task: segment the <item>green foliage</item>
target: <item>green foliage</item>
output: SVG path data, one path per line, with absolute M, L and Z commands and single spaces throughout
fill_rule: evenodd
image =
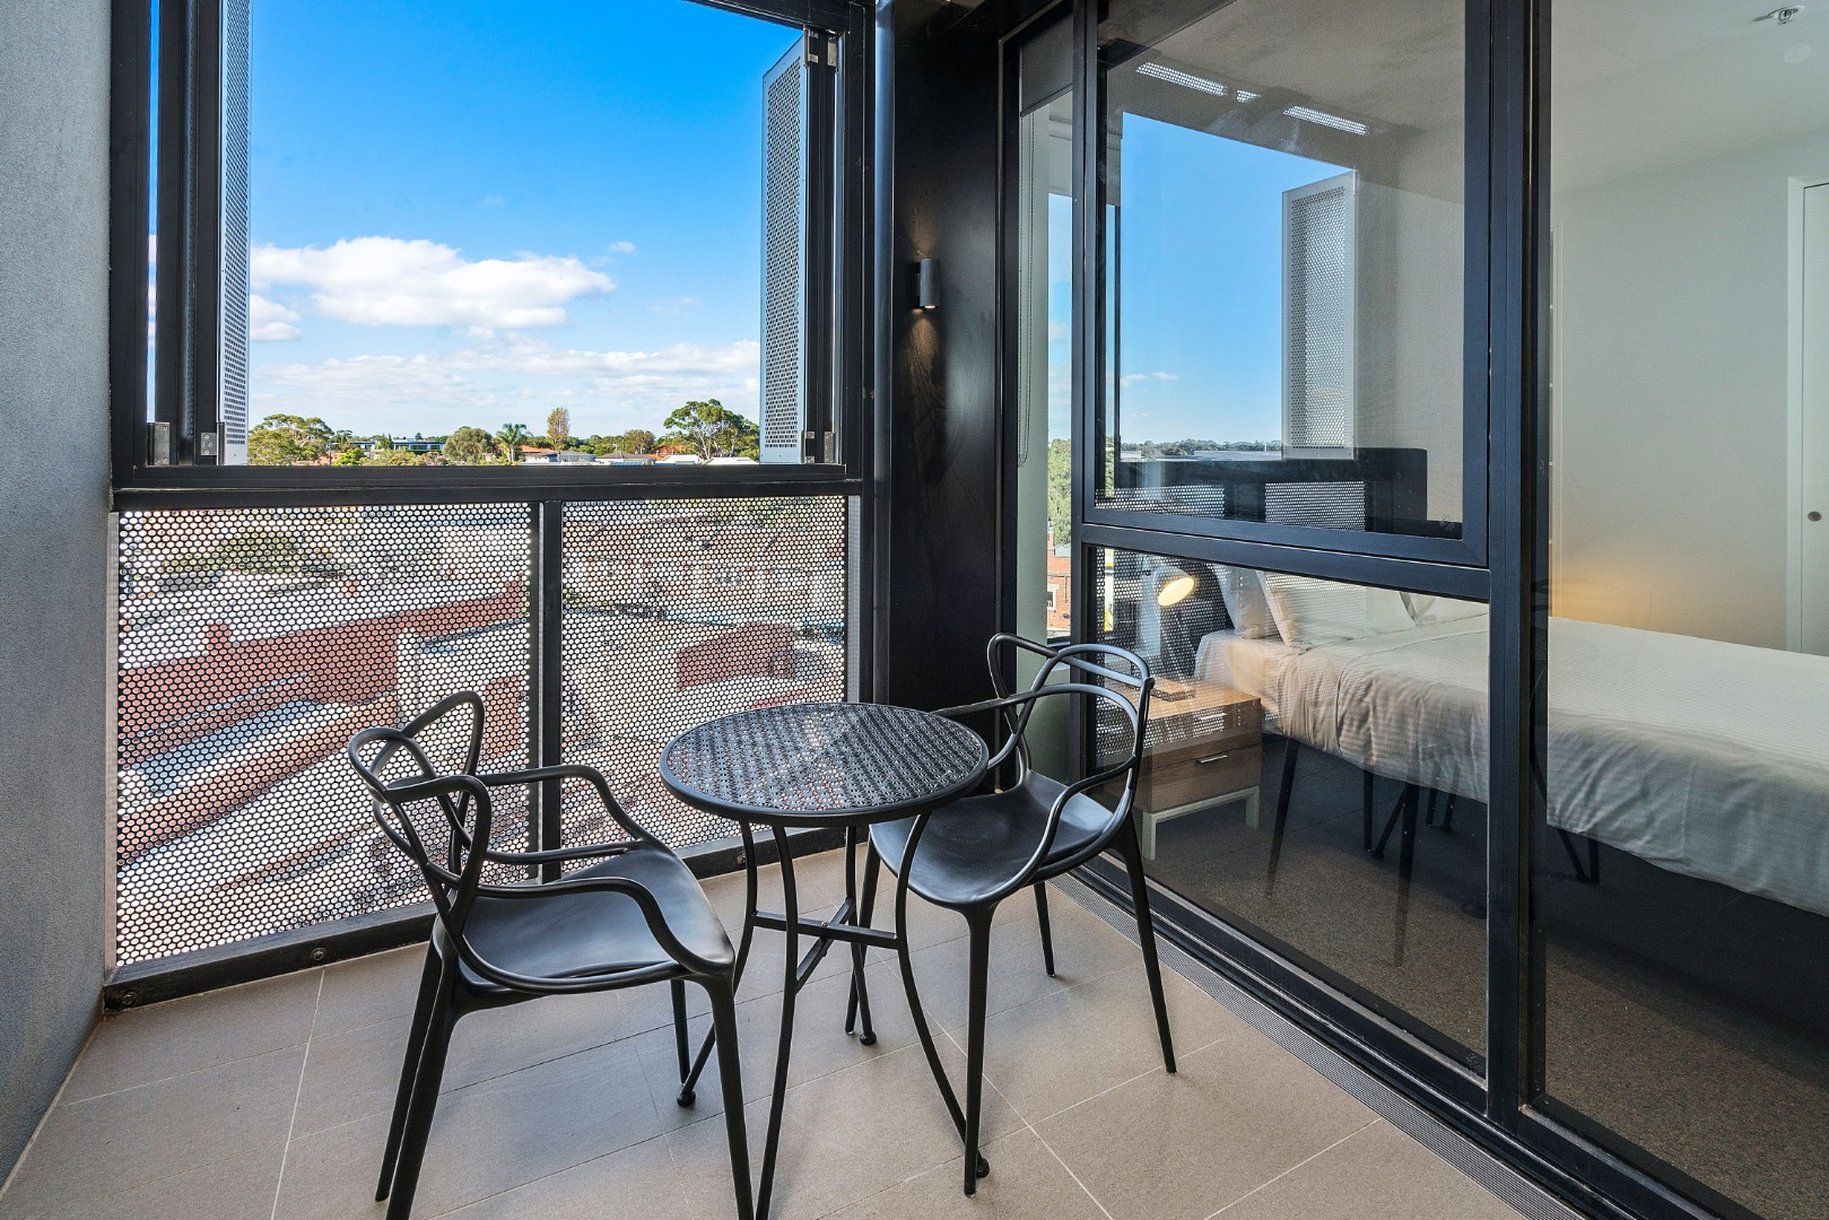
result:
M 1048 518 L 1055 546 L 1066 545 L 1070 540 L 1071 506 L 1071 444 L 1068 439 L 1050 439 L 1048 446 L 1047 501 Z
M 571 436 L 568 408 L 558 407 L 551 411 L 547 419 L 547 437 L 553 448 L 562 450 L 570 446 Z
M 511 462 L 519 460 L 521 446 L 528 443 L 532 437 L 530 431 L 525 425 L 517 423 L 505 423 L 498 431 L 495 438 L 506 458 Z
M 443 444 L 443 455 L 445 462 L 462 465 L 477 465 L 487 463 L 496 453 L 495 440 L 487 432 L 477 427 L 467 426 L 456 429 Z
M 383 449 L 377 448 L 368 453 L 364 464 L 374 466 L 402 467 L 441 464 L 435 454 L 418 454 L 406 449 L 393 448 Z
M 695 454 L 705 460 L 721 457 L 742 457 L 755 458 L 759 456 L 759 430 L 754 422 L 723 407 L 720 401 L 715 399 L 688 402 L 668 415 L 663 425 L 667 430 L 660 440 Z
M 248 433 L 248 463 L 255 465 L 303 465 L 316 464 L 330 452 L 336 433 L 320 418 L 275 413 L 266 417 Z
M 339 451 L 331 464 L 339 466 L 359 466 L 365 464 L 365 458 L 364 451 L 360 448 L 352 445 Z

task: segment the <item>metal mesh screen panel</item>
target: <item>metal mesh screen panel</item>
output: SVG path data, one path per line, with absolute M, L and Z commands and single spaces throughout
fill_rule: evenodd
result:
M 221 239 L 219 416 L 225 448 L 223 461 L 245 461 L 248 426 L 248 366 L 250 265 L 248 212 L 249 0 L 228 0 L 223 7 L 223 118 L 221 156 Z
M 678 848 L 733 833 L 730 824 L 682 805 L 663 786 L 657 775 L 658 753 L 678 732 L 727 712 L 793 702 L 841 701 L 847 696 L 847 499 L 822 497 L 623 502 L 568 505 L 565 525 L 561 742 L 566 760 L 602 769 L 626 809 L 665 841 Z M 583 792 L 567 795 L 562 819 L 567 842 L 611 834 Z
M 804 38 L 800 39 L 771 71 L 765 82 L 763 217 L 763 297 L 761 442 L 764 460 L 798 461 L 804 397 L 804 282 L 807 197 L 805 144 L 807 73 Z
M 1367 526 L 1366 485 L 1357 481 L 1267 484 L 1264 493 L 1265 520 L 1271 522 L 1350 530 L 1365 530 Z
M 1290 447 L 1347 448 L 1353 444 L 1354 416 L 1355 275 L 1353 241 L 1353 180 L 1349 173 L 1320 186 L 1286 195 L 1285 272 L 1286 310 L 1286 395 L 1285 444 Z
M 425 897 L 418 872 L 382 837 L 343 751 L 350 734 L 363 726 L 402 723 L 455 689 L 475 689 L 487 702 L 484 769 L 523 767 L 527 760 L 531 514 L 525 505 L 167 511 L 123 514 L 119 521 L 116 767 L 116 957 L 123 965 L 415 902 Z M 525 796 L 506 792 L 498 803 L 495 841 L 506 846 L 527 843 Z

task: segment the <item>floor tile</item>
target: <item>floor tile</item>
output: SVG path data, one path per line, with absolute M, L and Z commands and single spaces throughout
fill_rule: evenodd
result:
M 1140 949 L 1097 917 L 1057 895 L 1051 906 L 1051 921 L 1056 957 L 1056 975 L 1047 975 L 1033 903 L 1021 897 L 1003 905 L 1012 917 L 998 919 L 991 936 L 986 1011 L 994 1014 L 1114 971 L 1141 965 Z M 931 1019 L 947 1029 L 962 1027 L 967 1017 L 968 940 L 962 937 L 915 952 L 914 968 L 923 1004 Z
M 843 1020 L 850 987 L 849 972 L 813 978 L 799 994 L 796 1005 L 795 1034 L 788 1066 L 790 1087 L 895 1051 L 917 1041 L 897 969 L 889 963 L 874 963 L 866 968 L 877 1042 L 865 1047 L 856 1035 L 843 1032 Z M 640 1040 L 643 1063 L 658 1112 L 683 1127 L 723 1111 L 717 1052 L 713 1051 L 699 1082 L 694 1107 L 681 1109 L 676 1103 L 679 1087 L 677 1049 L 670 1027 L 646 1033 Z M 746 1099 L 767 1098 L 771 1093 L 779 1044 L 781 1000 L 779 993 L 748 1000 L 738 1005 L 738 1035 Z M 695 1053 L 709 1027 L 709 1016 L 691 1022 L 689 1047 Z
M 304 1043 L 309 1037 L 320 984 L 320 972 L 312 970 L 112 1014 L 101 1021 L 72 1072 L 62 1099 L 73 1102 L 218 1064 Z
M 995 1141 L 983 1150 L 993 1166 L 992 1174 L 978 1181 L 976 1195 L 967 1198 L 962 1191 L 962 1155 L 833 1214 L 831 1220 L 1104 1220 L 1105 1214 L 1032 1130 L 1024 1129 Z
M 364 1025 L 410 1015 L 414 1008 L 426 951 L 424 943 L 333 964 L 323 968 L 323 983 L 313 1028 L 314 1035 L 332 1034 L 358 1028 Z
M 790 1089 L 785 1110 L 771 1220 L 810 1220 L 865 1198 L 958 1156 L 960 1142 L 918 1047 L 909 1047 Z M 676 1131 L 669 1137 L 697 1216 L 720 1217 L 729 1214 L 719 1167 L 726 1165 L 723 1119 L 719 1116 Z M 984 1105 L 984 1141 L 989 1142 L 1022 1127 L 1016 1116 L 994 1091 L 987 1090 Z M 747 1107 L 745 1116 L 758 1173 L 766 1133 L 767 1101 L 755 1101 Z M 956 1079 L 962 1074 L 963 1060 L 953 1048 L 942 1046 L 943 1060 Z
M 578 1165 L 446 1214 L 456 1220 L 692 1220 L 682 1182 L 665 1139 L 657 1138 Z
M 285 1145 L 305 1049 L 301 1045 L 223 1064 L 78 1102 L 61 1102 L 53 1108 L 0 1200 L 0 1217 L 102 1215 L 114 1210 L 109 1201 L 129 1190 L 144 1191 L 178 1175 L 216 1165 L 277 1156 Z
M 1230 1220 L 1513 1220 L 1518 1213 L 1407 1135 L 1381 1120 L 1345 1139 L 1252 1194 L 1225 1208 L 1220 1214 Z
M 1253 1031 L 1183 1057 L 1177 1075 L 1156 1070 L 1036 1124 L 1039 1134 L 1115 1220 L 1199 1220 L 1375 1120 L 1373 1112 L 1282 1049 Z
M 1144 967 L 1138 963 L 994 1015 L 986 1024 L 986 1074 L 1020 1114 L 1033 1123 L 1163 1064 L 1162 1049 Z M 1179 1057 L 1185 1058 L 1224 1038 L 1243 1035 L 1250 1027 L 1172 970 L 1162 971 L 1173 1041 Z M 954 1031 L 955 1041 L 964 1046 L 964 1028 Z
M 634 1050 L 625 1040 L 448 1093 L 441 1097 L 427 1149 L 413 1214 L 432 1217 L 655 1137 L 661 1128 L 641 1076 Z M 279 1194 L 278 1217 L 348 1217 L 380 1214 L 371 1197 L 388 1126 L 385 1112 L 293 1140 Z

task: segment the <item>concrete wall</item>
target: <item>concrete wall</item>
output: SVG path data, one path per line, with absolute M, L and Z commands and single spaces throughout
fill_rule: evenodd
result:
M 107 716 L 107 257 L 109 5 L 106 0 L 8 0 L 0 5 L 0 412 L 8 437 L 0 452 L 0 896 L 0 964 L 0 1172 L 10 1168 L 63 1079 L 96 1014 L 103 967 Z
M 1790 248 L 1788 209 L 1791 178 L 1829 178 L 1829 137 L 1756 148 L 1559 193 L 1552 202 L 1556 273 L 1553 552 L 1557 613 L 1774 648 L 1785 648 L 1787 619 L 1787 384 Z

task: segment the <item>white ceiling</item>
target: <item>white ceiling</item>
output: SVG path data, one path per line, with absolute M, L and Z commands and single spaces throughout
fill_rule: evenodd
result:
M 1829 133 L 1829 0 L 1805 0 L 1804 11 L 1787 25 L 1755 20 L 1779 0 L 1556 0 L 1551 27 L 1553 182 L 1564 189 L 1814 133 Z M 1421 133 L 1459 130 L 1463 103 L 1464 18 L 1462 0 L 1236 0 L 1162 40 L 1158 50 L 1175 62 L 1214 73 L 1215 78 L 1289 89 L 1346 112 Z

